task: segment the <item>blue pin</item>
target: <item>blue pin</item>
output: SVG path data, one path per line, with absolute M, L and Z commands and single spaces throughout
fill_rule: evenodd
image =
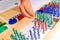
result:
M 49 13 L 49 6 L 46 4 L 44 7 L 44 11 L 45 13 Z
M 59 9 L 58 18 L 60 15 L 60 7 Z
M 37 40 L 36 35 L 35 29 L 36 28 L 32 27 L 33 28 L 34 36 L 35 40 Z
M 57 12 L 58 14 L 59 9 L 57 4 L 54 8 L 54 16 L 56 16 L 57 14 L 57 18 L 58 17 Z
M 41 11 L 42 14 L 43 10 L 38 10 L 35 12 L 38 12 L 38 15 Z
M 53 16 L 57 15 L 56 14 L 56 11 L 54 6 L 54 11 L 52 12 L 54 12 Z
M 49 6 L 49 13 L 52 14 L 53 12 L 53 7 L 51 6 Z
M 59 17 L 60 15 L 60 7 L 58 7 L 58 12 L 57 17 Z
M 37 28 L 38 38 L 39 40 L 40 38 L 40 28 Z
M 9 24 L 14 24 L 18 21 L 17 20 L 16 18 L 12 18 L 10 19 L 9 20 Z
M 57 17 L 59 17 L 59 9 L 58 4 L 56 9 L 57 13 Z
M 29 30 L 31 38 L 31 40 L 33 40 L 32 32 L 33 31 Z

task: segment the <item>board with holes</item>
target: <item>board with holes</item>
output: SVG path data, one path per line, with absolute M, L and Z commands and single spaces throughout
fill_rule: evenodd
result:
M 30 35 L 29 30 L 33 31 L 33 28 L 32 28 L 34 26 L 34 23 L 32 22 L 33 19 L 30 19 L 25 17 L 22 19 L 20 21 L 12 25 L 11 25 L 8 22 L 10 18 L 12 18 L 21 13 L 19 13 L 19 10 L 18 7 L 16 7 L 2 13 L 0 13 L 0 21 L 4 23 L 5 21 L 6 25 L 5 26 L 9 27 L 0 34 L 0 40 L 11 40 L 11 37 L 10 36 L 11 34 L 13 34 L 13 31 L 12 30 L 13 28 L 19 31 L 19 32 L 22 32 L 24 35 L 29 38 L 29 40 L 31 40 L 31 35 Z M 41 29 L 40 29 L 40 38 L 38 39 L 38 36 L 36 36 L 37 37 L 37 40 L 44 40 L 44 38 L 46 37 L 46 35 L 48 35 L 50 31 L 53 30 L 53 28 L 55 27 L 55 25 L 59 21 L 56 19 L 53 20 L 54 21 L 54 26 L 51 29 L 47 29 L 47 31 L 45 32 L 45 34 L 44 34 L 41 32 Z M 33 40 L 35 40 L 34 35 L 33 35 Z M 36 35 L 37 35 L 37 29 L 36 29 Z M 29 24 L 27 25 L 27 24 Z M 33 33 L 33 34 L 35 34 Z M 9 14 L 8 13 L 9 13 Z M 8 14 L 8 15 L 7 14 Z

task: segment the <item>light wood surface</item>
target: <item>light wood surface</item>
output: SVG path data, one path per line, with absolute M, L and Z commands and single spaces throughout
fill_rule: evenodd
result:
M 0 22 L 6 22 L 4 20 L 0 19 Z
M 26 17 L 23 18 L 23 19 L 19 21 L 15 24 L 10 26 L 7 30 L 0 34 L 0 39 L 3 40 L 1 39 L 7 40 L 11 40 L 10 37 L 10 36 L 13 32 L 12 33 L 12 28 L 14 28 L 18 30 L 19 31 L 23 30 L 26 26 L 28 24 L 33 20 Z M 0 15 L 1 16 L 7 20 L 8 20 L 12 17 L 17 16 L 15 15 L 19 14 L 19 10 L 16 10 L 18 7 L 11 9 L 1 14 Z M 1 21 L 3 21 L 2 19 Z
M 8 20 L 13 17 L 19 14 L 19 10 L 18 7 L 16 7 L 14 8 L 9 10 L 5 12 L 0 14 L 0 17 L 1 15 L 4 19 Z

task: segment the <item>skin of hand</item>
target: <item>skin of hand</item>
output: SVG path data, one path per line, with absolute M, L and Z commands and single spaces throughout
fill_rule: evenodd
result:
M 23 16 L 30 18 L 34 17 L 33 18 L 36 16 L 35 15 L 32 8 L 30 1 L 31 0 L 21 0 L 21 3 L 19 7 L 20 11 L 21 12 Z

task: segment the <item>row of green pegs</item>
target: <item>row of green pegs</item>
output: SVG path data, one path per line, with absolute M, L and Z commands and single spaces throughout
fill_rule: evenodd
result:
M 10 34 L 12 35 L 10 36 L 12 40 L 29 40 L 29 38 L 25 37 L 25 35 L 21 32 L 19 32 L 13 28 L 13 30 L 14 34 Z
M 53 14 L 51 14 L 44 13 L 38 12 L 40 13 L 36 12 L 36 16 L 35 20 L 38 19 L 44 22 L 48 22 L 48 26 L 50 27 L 53 23 Z
M 52 0 L 52 3 L 59 3 L 60 5 L 60 0 Z

